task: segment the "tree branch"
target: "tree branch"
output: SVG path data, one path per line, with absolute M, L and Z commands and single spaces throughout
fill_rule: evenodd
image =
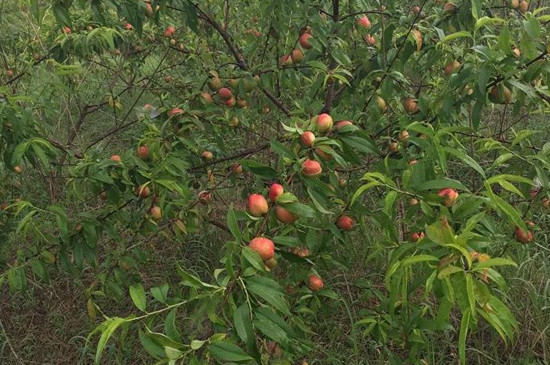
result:
M 320 113 L 328 113 L 330 112 L 335 95 L 335 82 L 334 78 L 330 78 L 330 83 L 328 87 L 327 94 L 325 99 L 325 103 Z M 332 18 L 335 23 L 339 22 L 340 13 L 339 4 L 339 0 L 332 0 L 332 4 L 333 12 Z M 332 71 L 336 66 L 336 62 L 333 58 L 328 68 Z M 334 34 L 336 34 L 338 30 L 338 27 L 335 27 Z
M 390 71 L 407 41 L 407 39 L 421 15 L 422 11 L 426 5 L 427 1 L 428 0 L 424 0 L 420 8 L 420 10 L 416 15 L 411 24 L 403 40 L 399 46 L 395 55 L 391 62 L 390 62 L 381 78 L 381 81 L 377 84 L 375 89 L 372 93 L 367 101 L 363 110 L 364 111 L 366 110 L 372 99 L 376 94 L 376 92 L 387 76 L 389 71 Z
M 226 44 L 230 52 L 235 59 L 239 68 L 245 71 L 251 71 L 241 52 L 228 33 L 225 29 L 224 29 L 213 19 L 210 16 L 200 9 L 198 5 L 190 2 L 195 8 L 202 19 L 203 19 L 212 26 L 213 26 L 220 35 Z M 260 86 L 260 89 L 266 96 L 269 99 L 288 117 L 291 116 L 290 109 L 286 106 L 268 90 Z
M 249 148 L 235 154 L 206 163 L 196 166 L 190 168 L 190 171 L 196 171 L 204 168 L 210 166 L 235 159 L 237 159 L 266 149 L 270 146 L 270 143 L 266 143 L 264 144 Z

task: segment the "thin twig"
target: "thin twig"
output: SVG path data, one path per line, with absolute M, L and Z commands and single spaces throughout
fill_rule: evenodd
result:
M 0 318 L 0 330 L 1 330 L 7 344 L 18 363 L 23 364 L 23 361 L 16 352 L 6 332 L 2 322 Z

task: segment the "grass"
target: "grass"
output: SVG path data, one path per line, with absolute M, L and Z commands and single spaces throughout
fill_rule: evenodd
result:
M 91 323 L 86 314 L 86 305 L 80 288 L 70 279 L 58 277 L 49 285 L 32 286 L 28 293 L 10 293 L 8 287 L 4 286 L 1 292 L 0 309 L 0 318 L 3 327 L 0 337 L 0 363 L 13 364 L 30 364 L 34 363 L 47 364 L 75 364 L 78 359 L 79 349 L 83 346 L 86 335 Z

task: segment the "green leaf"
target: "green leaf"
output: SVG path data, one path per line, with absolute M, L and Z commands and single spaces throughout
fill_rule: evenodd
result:
M 144 349 L 152 356 L 156 358 L 160 358 L 164 357 L 165 353 L 163 347 L 160 346 L 151 339 L 146 333 L 141 330 L 138 331 L 138 336 L 141 344 Z
M 388 217 L 392 216 L 392 211 L 393 213 L 394 209 L 395 202 L 399 194 L 395 191 L 391 191 L 386 194 L 386 195 L 384 199 L 384 204 L 383 211 Z
M 162 286 L 158 287 L 153 287 L 150 289 L 151 293 L 155 299 L 162 303 L 166 303 L 167 299 L 167 296 L 169 288 L 168 284 L 163 284 Z
M 503 153 L 503 154 L 496 158 L 493 162 L 492 167 L 497 167 L 501 165 L 508 160 L 514 157 L 515 155 L 511 153 Z
M 249 355 L 237 345 L 226 340 L 222 340 L 210 344 L 208 348 L 211 353 L 219 360 L 223 362 L 241 362 L 250 361 L 254 359 Z
M 279 327 L 283 329 L 289 336 L 294 336 L 295 332 L 291 326 L 280 316 L 273 310 L 269 308 L 265 307 L 259 307 L 254 310 L 254 316 L 258 319 L 265 319 L 270 321 L 274 323 Z
M 294 247 L 300 246 L 301 242 L 299 238 L 295 237 L 285 236 L 276 236 L 272 238 L 272 239 L 275 244 L 280 245 Z
M 148 336 L 156 343 L 162 346 L 163 348 L 167 346 L 174 348 L 181 349 L 185 348 L 184 347 L 179 341 L 180 340 L 176 341 L 164 334 L 165 333 L 154 332 L 147 327 L 147 325 L 145 325 L 147 332 Z
M 502 276 L 499 272 L 491 268 L 483 269 L 485 273 L 486 272 L 489 278 L 498 285 L 499 289 L 503 291 L 506 291 L 508 287 L 506 282 Z
M 378 154 L 376 146 L 367 139 L 356 135 L 345 134 L 347 135 L 342 135 L 340 139 L 343 143 L 348 145 L 352 147 L 358 151 L 365 154 Z
M 227 214 L 227 224 L 230 231 L 232 235 L 236 238 L 237 242 L 238 243 L 242 241 L 242 236 L 239 228 L 238 223 L 235 212 L 232 203 Z
M 183 8 L 183 10 L 182 14 L 185 22 L 193 32 L 197 33 L 198 31 L 198 27 L 199 21 L 197 11 L 195 7 L 192 2 L 186 1 L 181 1 L 180 3 Z
M 95 364 L 100 364 L 102 354 L 105 347 L 108 341 L 115 331 L 121 325 L 125 322 L 125 318 L 115 317 L 113 318 L 109 318 L 104 322 L 89 335 L 91 335 L 100 330 L 102 333 L 98 342 L 95 358 Z
M 536 90 L 531 85 L 512 80 L 511 79 L 508 83 L 513 86 L 517 89 L 522 91 L 523 92 L 528 96 L 532 98 L 536 98 L 537 96 Z M 515 143 L 511 144 L 514 145 L 514 144 Z
M 308 186 L 307 191 L 310 198 L 312 202 L 317 209 L 320 213 L 329 215 L 333 213 L 325 207 L 322 203 L 328 204 L 328 201 L 324 198 L 322 194 L 318 193 L 317 190 L 314 189 Z
M 507 337 L 507 336 L 503 329 L 502 323 L 500 321 L 496 315 L 492 313 L 487 312 L 483 309 L 478 308 L 477 311 L 493 328 L 501 337 L 506 343 Z
M 523 198 L 524 198 L 524 194 L 517 188 L 512 184 L 509 182 L 505 180 L 499 180 L 498 183 L 506 190 L 518 195 L 519 196 Z
M 520 130 L 522 131 L 518 132 L 516 136 L 512 142 L 511 146 L 513 147 L 514 146 L 523 140 L 533 135 L 538 132 L 531 130 Z
M 202 281 L 197 277 L 193 275 L 190 274 L 184 270 L 178 264 L 178 273 L 182 278 L 183 279 L 182 284 L 188 286 L 195 288 L 201 288 L 220 289 L 220 287 L 206 283 Z
M 460 159 L 465 163 L 471 167 L 476 171 L 484 178 L 486 177 L 485 173 L 482 167 L 472 158 L 466 154 L 462 150 L 458 150 L 454 148 L 446 147 L 444 147 L 444 149 L 447 153 L 451 154 Z
M 509 174 L 499 174 L 501 175 L 496 175 L 489 178 L 486 182 L 489 184 L 497 183 L 502 180 L 507 180 L 511 181 L 524 183 L 530 185 L 532 184 L 532 180 L 522 176 Z
M 178 329 L 177 320 L 177 308 L 175 308 L 171 310 L 170 311 L 166 317 L 164 323 L 164 333 L 170 338 L 176 341 L 181 341 L 181 335 Z
M 387 235 L 388 239 L 392 241 L 399 241 L 397 230 L 393 220 L 387 215 L 383 212 L 379 212 L 375 213 L 373 211 L 372 216 L 377 222 L 384 230 Z
M 251 317 L 250 310 L 248 305 L 245 301 L 240 307 L 238 307 L 235 311 L 233 315 L 233 319 L 236 331 L 241 340 L 246 344 L 247 348 L 251 350 L 254 346 L 254 335 Z
M 171 360 L 176 360 L 182 357 L 183 352 L 180 350 L 169 346 L 165 346 L 164 348 L 165 352 L 167 358 Z
M 64 239 L 67 240 L 68 238 L 69 232 L 67 216 L 65 211 L 62 207 L 55 205 L 51 205 L 47 207 L 47 209 L 56 213 L 56 221 L 61 234 Z
M 528 230 L 527 229 L 520 213 L 511 205 L 498 196 L 499 195 L 494 194 L 488 182 L 486 180 L 485 185 L 487 193 L 495 207 L 503 213 L 518 227 L 524 230 Z
M 305 64 L 311 68 L 315 68 L 321 70 L 324 74 L 327 70 L 327 66 L 322 62 L 313 60 L 315 61 L 309 61 Z
M 289 210 L 291 212 L 296 214 L 301 217 L 309 218 L 313 218 L 317 215 L 314 209 L 307 205 L 303 204 L 299 202 L 292 202 L 294 203 L 281 204 L 284 208 Z
M 510 310 L 504 303 L 494 296 L 491 296 L 488 302 L 492 309 L 495 316 L 499 320 L 504 331 L 508 339 L 513 339 L 515 333 L 518 329 L 518 324 Z
M 244 169 L 254 174 L 270 180 L 276 179 L 279 173 L 274 169 L 268 166 L 258 162 L 254 160 L 242 160 L 241 163 Z
M 16 146 L 12 155 L 11 161 L 12 165 L 16 165 L 20 164 L 24 154 L 26 153 L 27 149 L 30 144 L 30 141 L 26 141 L 20 143 Z
M 461 268 L 456 266 L 450 265 L 441 270 L 438 274 L 438 279 L 442 279 L 455 273 L 459 272 L 463 272 L 465 271 Z
M 451 188 L 460 190 L 469 191 L 470 190 L 466 187 L 459 181 L 453 179 L 445 178 L 434 180 L 428 181 L 423 183 L 412 187 L 414 190 L 421 191 L 425 191 L 434 189 L 438 189 Z
M 200 349 L 207 341 L 205 340 L 192 340 L 190 345 L 191 349 L 196 350 Z
M 62 4 L 59 3 L 54 6 L 53 11 L 54 9 L 54 14 L 58 22 L 65 26 L 73 27 L 72 26 L 70 16 L 67 10 Z
M 517 264 L 513 261 L 509 259 L 503 258 L 493 258 L 484 262 L 476 263 L 473 269 L 477 271 L 479 271 L 485 268 L 487 268 L 497 266 L 512 266 L 517 267 Z
M 43 261 L 39 259 L 34 259 L 30 261 L 32 270 L 35 275 L 47 283 L 49 282 L 49 276 L 47 271 L 46 270 L 45 265 Z
M 425 254 L 420 254 L 422 255 L 418 255 L 410 257 L 402 261 L 401 266 L 406 266 L 421 262 L 435 261 L 439 261 L 439 258 L 434 256 Z
M 243 252 L 243 257 L 255 268 L 259 271 L 261 272 L 265 271 L 264 264 L 259 254 L 258 253 L 247 246 L 246 245 L 243 249 L 242 254 Z
M 31 13 L 35 19 L 40 25 L 42 20 L 40 7 L 39 3 L 39 0 L 30 0 L 30 7 Z
M 481 2 L 481 0 L 470 0 L 471 2 L 471 12 L 474 19 L 477 20 L 480 18 L 483 10 L 483 6 Z M 477 21 L 476 24 L 477 26 Z
M 364 175 L 361 179 L 362 180 L 370 181 L 374 181 L 382 183 L 382 184 L 392 188 L 396 188 L 396 184 L 395 183 L 392 179 L 385 175 L 381 173 L 377 172 L 369 172 Z
M 461 31 L 445 36 L 440 42 L 440 44 L 448 43 L 449 42 L 456 39 L 461 38 L 473 38 L 471 34 L 472 33 L 470 33 L 466 31 Z
M 443 224 L 441 220 L 426 227 L 426 235 L 429 240 L 440 245 L 452 244 L 454 241 L 454 233 L 448 224 Z
M 476 31 L 485 26 L 490 25 L 501 24 L 506 22 L 505 20 L 497 17 L 489 17 L 485 16 L 478 19 L 475 24 L 475 29 Z
M 475 313 L 476 309 L 476 296 L 474 288 L 473 279 L 472 274 L 468 273 L 465 273 L 466 289 L 468 300 L 470 307 L 470 311 L 471 313 Z
M 468 267 L 471 267 L 472 265 L 471 256 L 469 253 L 468 249 L 458 244 L 447 244 L 442 246 L 449 248 L 452 248 L 462 255 L 467 261 Z
M 288 344 L 289 340 L 288 336 L 284 329 L 283 329 L 275 323 L 268 319 L 267 317 L 261 316 L 260 318 L 254 321 L 254 326 L 263 334 L 267 337 L 285 346 Z
M 509 29 L 505 24 L 501 29 L 500 33 L 498 37 L 498 45 L 499 49 L 507 53 L 510 49 L 510 33 Z
M 13 289 L 19 291 L 25 291 L 27 287 L 27 278 L 26 276 L 24 267 L 20 267 L 18 268 L 14 268 L 9 270 L 8 273 L 8 282 L 12 290 Z
M 276 199 L 277 203 L 281 204 L 290 203 L 298 201 L 298 199 L 293 193 L 287 192 L 285 192 Z
M 461 364 L 464 365 L 466 364 L 466 343 L 467 335 L 471 317 L 470 309 L 464 311 L 461 322 L 459 337 L 459 356 Z
M 272 306 L 284 314 L 289 315 L 290 313 L 289 307 L 287 301 L 286 301 L 278 283 L 270 279 L 257 276 L 247 278 L 247 288 L 249 292 L 264 300 L 268 304 Z
M 284 145 L 280 142 L 276 140 L 272 140 L 270 143 L 270 149 L 274 152 L 283 157 L 287 157 L 288 158 L 293 159 L 296 157 L 294 153 Z
M 351 62 L 351 60 L 347 54 L 342 52 L 343 53 L 338 52 L 335 52 L 331 53 L 332 58 L 340 65 L 345 66 L 350 64 Z
M 367 190 L 373 187 L 382 185 L 383 184 L 377 181 L 372 181 L 367 184 L 363 185 L 360 187 L 358 189 L 354 194 L 352 197 L 350 205 L 353 205 L 358 198 Z
M 40 161 L 40 162 L 45 170 L 48 170 L 50 166 L 49 165 L 49 160 L 48 158 L 42 149 L 38 144 L 32 143 L 31 147 L 33 151 Z
M 138 284 L 139 285 L 130 286 L 129 290 L 130 296 L 135 306 L 140 310 L 145 312 L 146 306 L 146 296 L 145 291 L 142 285 Z
M 528 19 L 523 21 L 524 28 L 526 32 L 531 39 L 536 39 L 540 36 L 541 30 L 539 22 L 536 18 L 532 17 Z

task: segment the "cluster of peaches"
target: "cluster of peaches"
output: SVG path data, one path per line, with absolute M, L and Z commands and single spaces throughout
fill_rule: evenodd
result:
M 268 193 L 268 198 L 270 203 L 274 204 L 275 216 L 281 222 L 287 224 L 292 224 L 300 217 L 281 205 L 277 204 L 278 198 L 284 194 L 284 188 L 281 184 L 275 183 L 270 186 Z M 256 251 L 267 266 L 270 267 L 274 265 L 275 247 L 274 243 L 271 239 L 264 237 L 255 237 L 250 241 L 248 245 L 252 250 Z M 248 210 L 251 215 L 255 217 L 261 217 L 266 215 L 269 211 L 269 204 L 267 199 L 261 194 L 251 194 L 248 199 Z M 338 218 L 336 223 L 337 227 L 345 231 L 349 231 L 354 228 L 355 222 L 351 217 L 343 215 Z M 324 285 L 322 280 L 317 274 L 311 274 L 308 278 L 308 287 L 313 291 L 319 291 Z M 301 257 L 305 257 L 309 256 L 309 250 L 304 247 L 300 248 L 295 248 L 292 252 Z

